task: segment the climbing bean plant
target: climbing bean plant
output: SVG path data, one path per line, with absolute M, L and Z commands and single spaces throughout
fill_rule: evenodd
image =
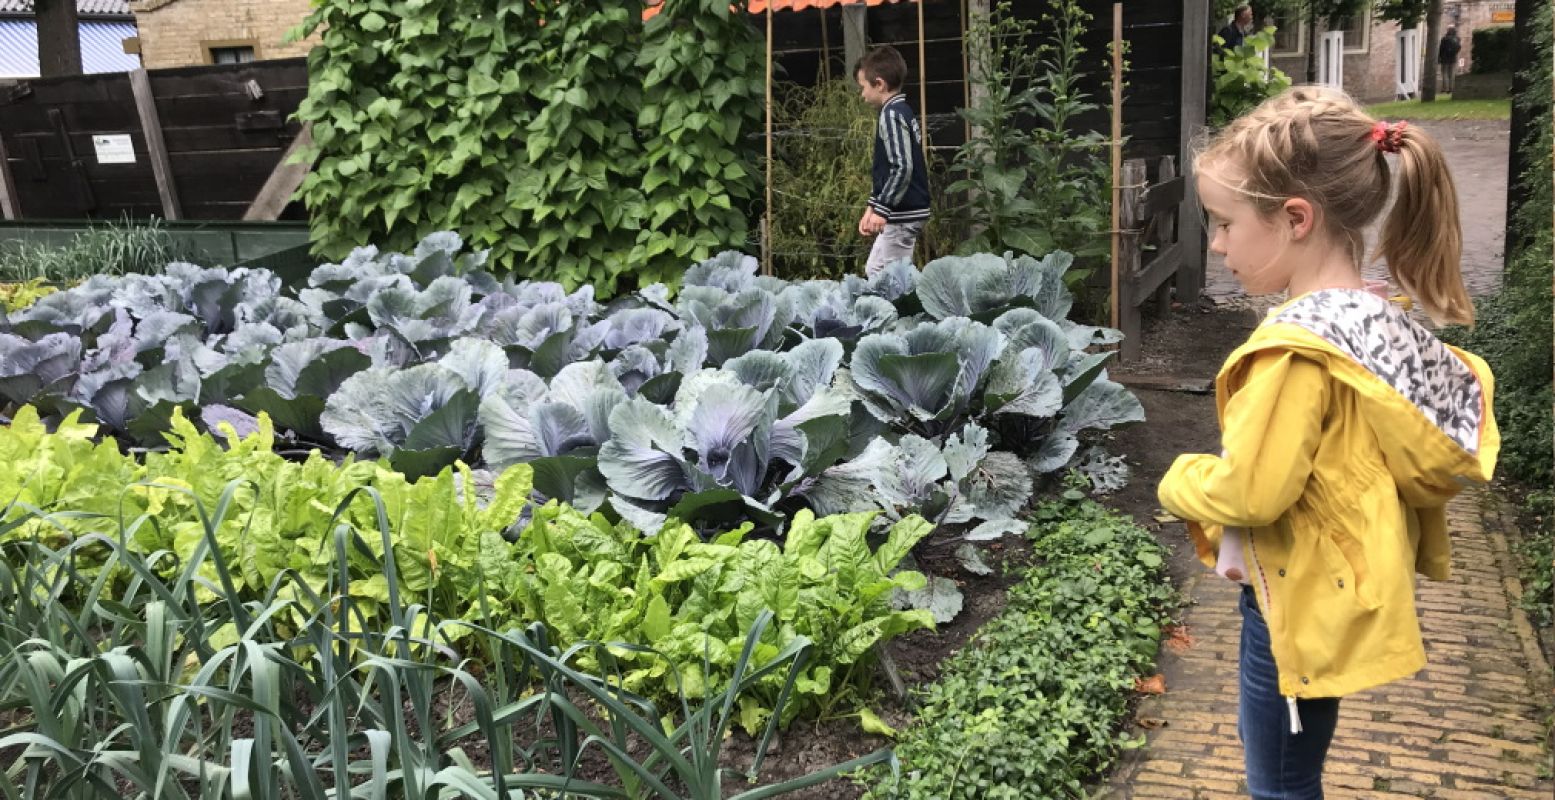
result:
M 319 35 L 321 44 L 310 57 L 310 88 L 297 117 L 312 125 L 316 162 L 300 193 L 310 212 L 316 251 L 338 258 L 367 241 L 405 251 L 433 230 L 458 230 L 471 244 L 490 249 L 492 270 L 612 293 L 629 274 L 624 288 L 673 279 L 680 266 L 745 242 L 747 205 L 757 192 L 750 137 L 759 115 L 761 61 L 741 7 L 718 0 L 672 0 L 645 24 L 638 5 L 599 0 L 511 2 L 499 0 L 319 0 L 298 33 Z
M 632 263 L 652 265 L 654 274 L 640 282 L 669 281 L 688 260 L 703 260 L 723 247 L 744 242 L 748 234 L 749 207 L 759 188 L 754 148 L 746 135 L 762 121 L 762 41 L 756 29 L 746 21 L 742 2 L 733 7 L 727 0 L 666 0 L 659 13 L 646 23 L 637 69 L 643 76 L 644 103 L 636 124 L 645 137 L 642 163 L 646 218 L 632 255 Z

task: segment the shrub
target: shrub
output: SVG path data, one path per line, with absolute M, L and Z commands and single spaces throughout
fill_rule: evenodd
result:
M 1478 324 L 1471 330 L 1459 328 L 1444 330 L 1444 337 L 1486 358 L 1497 379 L 1496 416 L 1503 440 L 1498 472 L 1530 488 L 1548 487 L 1555 476 L 1555 397 L 1551 389 L 1552 339 L 1550 321 L 1555 310 L 1550 289 L 1555 258 L 1555 235 L 1548 226 L 1554 205 L 1549 154 L 1552 146 L 1551 97 L 1551 48 L 1555 33 L 1548 13 L 1549 3 L 1542 3 L 1530 26 L 1534 43 L 1527 94 L 1514 99 L 1530 111 L 1528 140 L 1513 144 L 1524 149 L 1528 171 L 1523 178 L 1529 194 L 1511 221 L 1508 244 L 1517 248 L 1510 259 L 1498 294 L 1476 301 Z M 1525 605 L 1546 625 L 1554 615 L 1550 589 L 1555 566 L 1550 555 L 1555 534 L 1547 493 L 1532 496 L 1526 518 L 1530 525 L 1522 550 L 1525 555 Z M 1476 68 L 1481 54 L 1477 30 L 1475 45 Z
M 1510 72 L 1513 68 L 1512 60 L 1515 50 L 1515 28 L 1511 26 L 1493 26 L 1475 29 L 1472 33 L 1472 56 L 1471 73 L 1479 74 Z
M 1224 48 L 1224 42 L 1218 35 L 1214 36 L 1215 51 L 1211 57 L 1211 71 L 1213 82 L 1208 122 L 1213 127 L 1222 127 L 1251 110 L 1267 99 L 1289 88 L 1292 80 L 1278 68 L 1267 67 L 1261 54 L 1273 47 L 1274 28 L 1266 28 L 1247 37 L 1241 46 L 1234 48 Z

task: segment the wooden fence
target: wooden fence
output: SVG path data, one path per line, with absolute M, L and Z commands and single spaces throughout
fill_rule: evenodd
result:
M 1192 240 L 1183 238 L 1184 229 L 1196 230 L 1196 226 L 1182 225 L 1181 216 L 1198 213 L 1195 206 L 1186 202 L 1186 180 L 1178 174 L 1175 157 L 1167 156 L 1159 160 L 1152 183 L 1144 159 L 1132 159 L 1123 163 L 1120 186 L 1120 224 L 1123 232 L 1119 249 L 1119 325 L 1125 336 L 1120 356 L 1125 362 L 1138 357 L 1141 345 L 1142 319 L 1146 306 L 1153 306 L 1158 314 L 1169 313 L 1173 299 L 1174 280 L 1180 272 L 1193 269 L 1194 260 L 1189 256 L 1200 244 L 1196 234 Z
M 291 118 L 307 92 L 306 59 L 287 59 L 240 64 L 31 80 L 0 90 L 0 211 L 6 219 L 109 219 L 159 216 L 167 219 L 228 220 L 243 218 L 302 130 Z M 269 218 L 305 219 L 301 206 L 280 203 Z

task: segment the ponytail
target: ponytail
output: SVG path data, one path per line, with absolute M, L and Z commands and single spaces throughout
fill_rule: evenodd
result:
M 1267 217 L 1288 197 L 1304 197 L 1321 209 L 1321 226 L 1335 242 L 1347 244 L 1358 270 L 1365 258 L 1365 231 L 1386 206 L 1393 183 L 1386 152 L 1398 154 L 1398 191 L 1392 210 L 1384 223 L 1377 253 L 1386 260 L 1392 277 L 1439 323 L 1473 324 L 1474 309 L 1461 275 L 1462 234 L 1456 189 L 1439 145 L 1424 131 L 1404 123 L 1380 124 L 1343 92 L 1319 87 L 1295 87 L 1275 96 L 1226 127 L 1197 154 L 1200 172 L 1219 163 L 1235 165 L 1236 187 Z
M 1462 235 L 1456 187 L 1439 144 L 1418 128 L 1410 126 L 1398 132 L 1398 188 L 1393 207 L 1383 226 L 1378 252 L 1386 260 L 1391 275 L 1407 293 L 1414 297 L 1436 323 L 1474 324 L 1474 308 L 1461 274 Z

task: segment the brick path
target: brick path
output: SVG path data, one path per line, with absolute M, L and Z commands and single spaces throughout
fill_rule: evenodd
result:
M 1440 583 L 1421 579 L 1418 599 L 1429 664 L 1417 677 L 1346 698 L 1326 771 L 1328 798 L 1466 798 L 1546 800 L 1554 795 L 1548 755 L 1542 749 L 1553 679 L 1530 624 L 1514 598 L 1522 596 L 1505 533 L 1513 519 L 1488 490 L 1468 490 L 1448 507 L 1455 545 L 1453 580 Z M 1134 722 L 1147 726 L 1148 747 L 1127 754 L 1103 796 L 1110 798 L 1229 798 L 1243 796 L 1241 752 L 1235 731 L 1236 669 L 1239 628 L 1234 585 L 1208 572 L 1183 588 L 1192 603 L 1182 617 L 1193 643 L 1178 653 L 1163 650 L 1161 664 L 1169 692 L 1142 700 Z

